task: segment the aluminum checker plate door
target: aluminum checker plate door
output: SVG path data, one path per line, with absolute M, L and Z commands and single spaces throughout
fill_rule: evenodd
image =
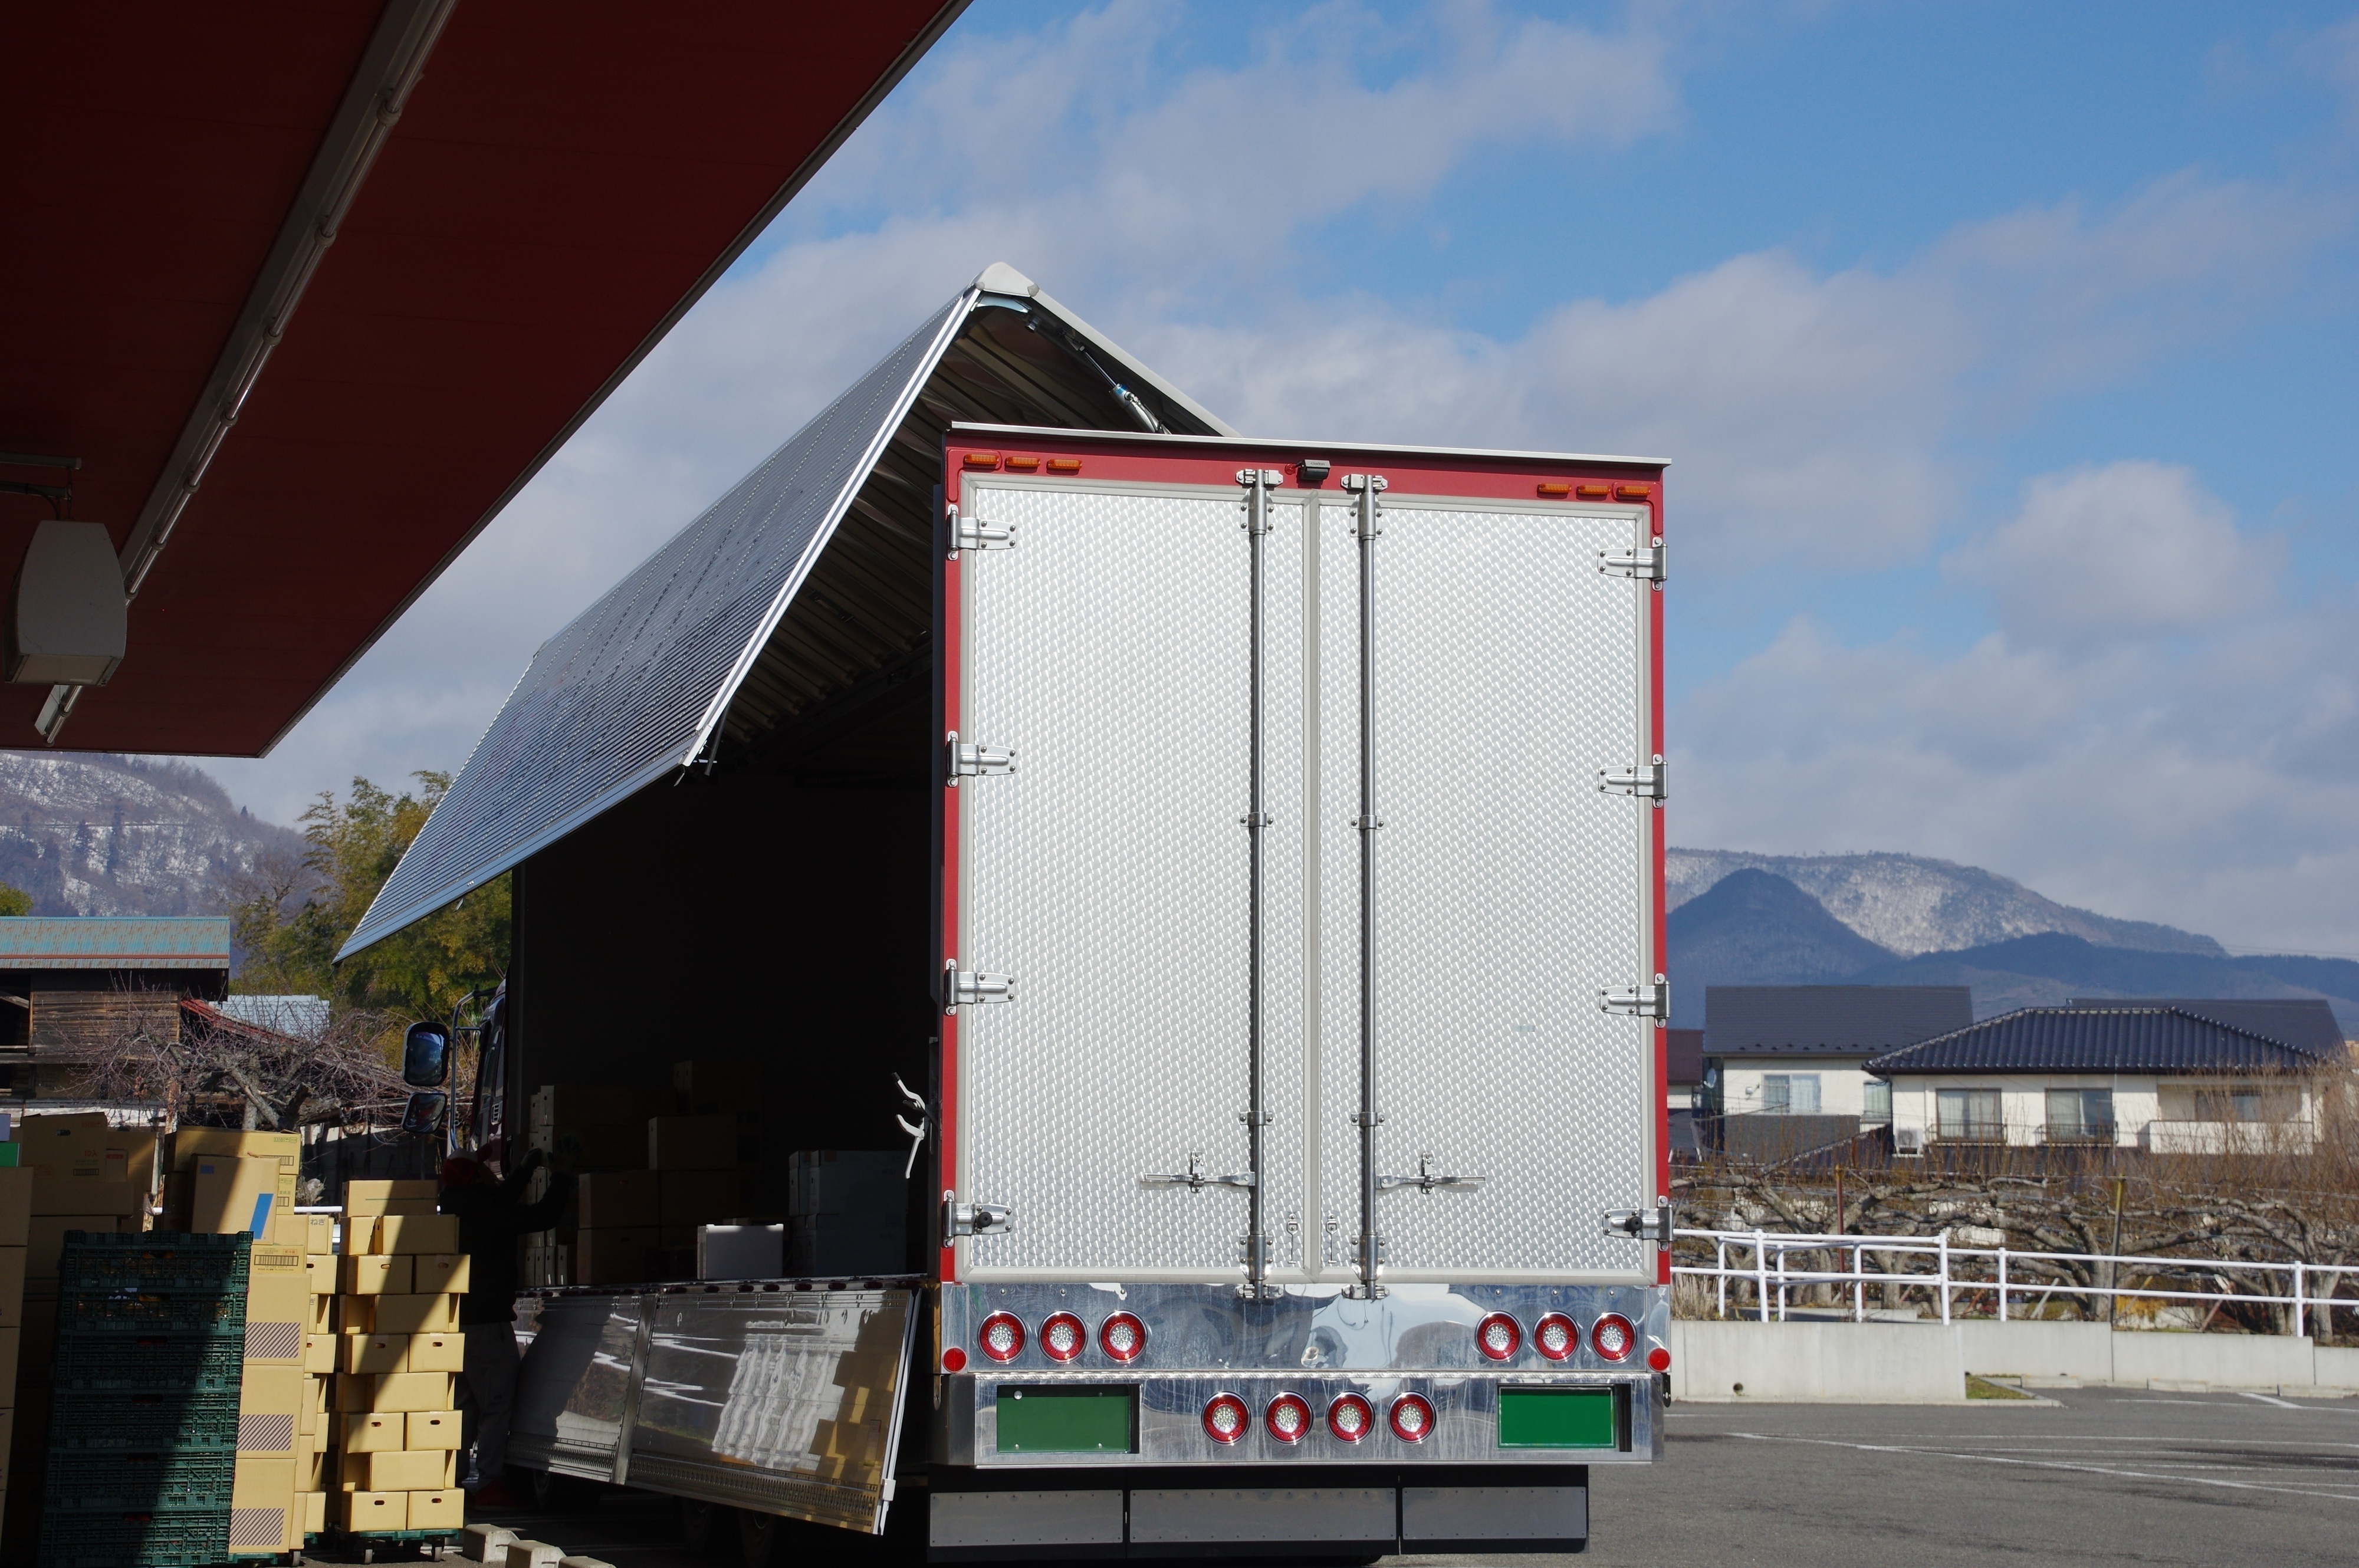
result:
M 1386 1279 L 1406 1281 L 1579 1280 L 1652 1284 L 1654 1247 L 1601 1232 L 1603 1214 L 1648 1202 L 1655 1192 L 1652 1020 L 1603 1012 L 1597 993 L 1651 980 L 1651 811 L 1627 795 L 1600 792 L 1597 773 L 1646 761 L 1649 708 L 1647 585 L 1598 571 L 1599 554 L 1644 544 L 1645 519 L 1622 507 L 1589 514 L 1443 498 L 1386 495 L 1375 550 L 1375 912 L 1379 1174 L 1482 1176 L 1473 1192 L 1395 1188 L 1377 1198 Z M 1357 964 L 1358 549 L 1350 509 L 1329 503 L 1318 533 L 1321 588 L 1322 921 L 1322 1207 L 1332 1215 L 1327 1277 L 1349 1278 L 1356 1216 Z
M 1237 1280 L 1248 1216 L 1245 1189 L 1144 1187 L 1143 1173 L 1246 1172 L 1248 868 L 1249 556 L 1239 492 L 980 480 L 964 476 L 962 512 L 990 527 L 1013 527 L 1015 546 L 962 556 L 962 741 L 1016 750 L 1016 771 L 962 781 L 957 967 L 1012 980 L 1013 1001 L 959 1007 L 960 1196 L 1013 1209 L 1013 1229 L 962 1241 L 962 1279 Z M 1273 1216 L 1299 1203 L 1274 1182 L 1267 1198 Z M 1279 1124 L 1302 1120 L 1288 1104 Z

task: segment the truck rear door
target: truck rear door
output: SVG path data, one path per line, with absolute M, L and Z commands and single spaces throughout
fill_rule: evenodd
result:
M 1608 1211 L 1651 1210 L 1662 1187 L 1659 716 L 1659 464 L 1317 448 L 955 427 L 947 455 L 942 556 L 944 1196 L 958 1238 L 945 1275 L 973 1280 L 1245 1280 L 1256 1246 L 1271 1285 L 1431 1281 L 1657 1281 L 1655 1248 L 1603 1226 Z

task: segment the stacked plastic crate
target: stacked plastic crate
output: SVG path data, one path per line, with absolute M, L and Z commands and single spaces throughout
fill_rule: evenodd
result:
M 39 1557 L 44 1568 L 125 1568 L 128 1565 L 211 1564 L 228 1557 L 236 1475 L 250 1258 L 247 1236 L 75 1232 L 63 1237 L 59 1279 L 58 1322 Z
M 434 1181 L 355 1181 L 348 1183 L 337 1313 L 337 1350 L 331 1405 L 337 1440 L 329 1483 L 337 1492 L 331 1521 L 349 1535 L 416 1539 L 453 1534 L 463 1526 L 463 1497 L 456 1471 L 461 1429 L 454 1382 L 464 1363 L 457 1299 L 468 1287 L 467 1258 L 458 1251 L 458 1219 L 435 1213 Z

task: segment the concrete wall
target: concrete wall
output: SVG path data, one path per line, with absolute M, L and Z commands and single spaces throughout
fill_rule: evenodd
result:
M 1965 1374 L 2122 1387 L 2189 1387 L 2359 1393 L 2359 1349 L 2316 1346 L 2310 1338 L 2114 1331 L 2101 1323 L 1972 1320 L 1922 1323 L 1675 1320 L 1671 1326 L 1673 1398 L 1701 1402 L 1951 1403 L 1963 1400 Z

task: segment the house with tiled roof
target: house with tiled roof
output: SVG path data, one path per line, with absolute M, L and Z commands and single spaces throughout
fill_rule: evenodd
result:
M 2308 1148 L 2315 1139 L 2323 1075 L 2351 1066 L 2339 1040 L 2278 1038 L 2223 1018 L 2224 1007 L 2188 1001 L 2023 1008 L 1874 1057 L 1864 1066 L 1890 1084 L 1895 1152 L 1904 1156 L 1940 1145 L 2119 1147 L 2191 1154 Z

